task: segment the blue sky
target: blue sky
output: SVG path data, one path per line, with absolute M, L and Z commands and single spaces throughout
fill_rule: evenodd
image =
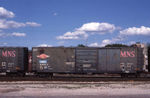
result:
M 79 44 L 86 44 L 90 46 L 103 46 L 107 44 L 116 43 L 131 44 L 137 42 L 147 43 L 150 42 L 150 8 L 149 3 L 150 5 L 150 0 L 0 0 L 0 46 L 26 46 L 28 47 L 44 45 L 53 46 L 75 46 Z

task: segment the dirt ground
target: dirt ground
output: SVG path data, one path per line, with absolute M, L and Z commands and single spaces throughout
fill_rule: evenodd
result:
M 43 81 L 21 81 L 17 82 L 0 82 L 0 98 L 8 98 L 6 97 L 14 98 L 18 97 L 19 98 L 24 98 L 28 97 L 35 98 L 42 98 L 47 97 L 47 98 L 51 97 L 56 98 L 79 98 L 109 98 L 136 98 L 150 98 L 150 82 L 141 82 L 135 81 L 137 82 L 132 81 L 124 82 L 69 82 Z

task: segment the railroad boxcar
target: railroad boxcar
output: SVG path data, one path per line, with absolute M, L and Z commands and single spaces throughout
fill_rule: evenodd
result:
M 141 48 L 134 47 L 110 48 L 101 48 L 95 47 L 97 48 L 87 47 L 76 47 L 72 48 L 62 47 L 34 47 L 32 50 L 32 61 L 33 59 L 32 66 L 32 70 L 40 74 L 43 73 L 47 74 L 58 73 L 76 73 L 80 74 L 93 73 L 99 74 L 101 73 L 128 74 L 135 74 L 139 73 L 143 71 L 144 61 L 143 49 Z
M 120 48 L 100 48 L 98 53 L 99 53 L 98 62 L 98 73 L 122 73 L 120 74 L 127 73 L 136 73 L 141 72 L 143 71 L 144 61 L 143 49 L 142 48 L 130 47 L 124 47 Z
M 41 75 L 44 74 L 48 74 L 46 75 L 53 73 L 74 73 L 75 71 L 75 49 L 73 48 L 56 47 L 33 47 L 32 50 L 32 70 L 37 73 Z
M 24 47 L 0 47 L 0 71 L 1 73 L 14 74 L 14 73 L 19 75 L 23 75 L 26 71 L 28 66 L 28 48 Z

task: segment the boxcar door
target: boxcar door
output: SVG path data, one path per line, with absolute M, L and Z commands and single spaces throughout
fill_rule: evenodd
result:
M 97 53 L 98 53 L 96 48 L 76 48 L 76 72 L 81 73 L 96 73 L 97 71 L 97 55 L 98 57 Z
M 120 73 L 121 72 L 120 65 L 120 49 L 113 48 L 115 49 L 111 48 L 113 49 L 107 49 L 107 59 L 106 57 L 107 63 L 107 73 Z
M 107 62 L 106 58 L 107 54 L 107 50 L 105 49 L 99 49 L 98 52 L 98 56 L 99 54 L 98 59 L 98 73 L 106 73 L 107 71 Z

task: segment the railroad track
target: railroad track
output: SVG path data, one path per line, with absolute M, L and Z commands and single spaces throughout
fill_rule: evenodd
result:
M 150 81 L 150 78 L 140 77 L 141 78 L 130 77 L 126 78 L 116 77 L 77 77 L 73 76 L 75 77 L 63 76 L 54 76 L 53 78 L 47 77 L 41 77 L 43 78 L 39 77 L 32 76 L 26 77 L 2 77 L 1 75 L 0 80 L 1 81 L 68 81 L 73 82 L 71 81 L 78 82 L 92 82 L 107 81 Z

